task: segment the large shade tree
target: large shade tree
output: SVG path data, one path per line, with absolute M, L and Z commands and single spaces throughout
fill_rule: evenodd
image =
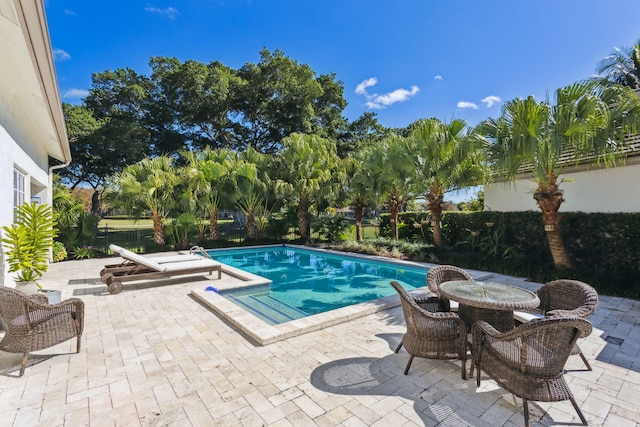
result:
M 63 110 L 67 132 L 69 139 L 72 158 L 70 165 L 59 172 L 63 183 L 73 189 L 77 186 L 89 186 L 94 190 L 92 200 L 92 212 L 98 214 L 100 205 L 99 195 L 107 179 L 114 174 L 122 170 L 129 164 L 134 163 L 144 158 L 147 153 L 146 146 L 146 132 L 131 122 L 109 117 L 98 119 L 88 107 L 81 105 L 80 106 L 63 103 Z
M 434 245 L 438 247 L 443 246 L 441 227 L 440 223 L 445 193 L 466 187 L 482 183 L 485 175 L 485 169 L 483 165 L 483 144 L 481 140 L 466 132 L 467 128 L 466 122 L 458 119 L 445 124 L 436 119 L 420 120 L 412 126 L 412 132 L 408 138 L 409 148 L 415 167 L 417 182 L 425 188 L 424 192 L 431 215 L 431 221 L 433 232 Z
M 609 167 L 622 157 L 625 150 L 624 137 L 635 131 L 634 123 L 638 116 L 638 99 L 631 89 L 617 85 L 602 87 L 592 82 L 579 82 L 557 90 L 554 104 L 547 101 L 537 102 L 533 97 L 512 100 L 505 103 L 502 116 L 497 119 L 489 119 L 479 125 L 478 131 L 488 144 L 489 159 L 495 174 L 512 180 L 526 172 L 532 173 L 536 185 L 533 196 L 542 213 L 542 217 L 554 263 L 557 268 L 572 268 L 572 263 L 563 244 L 560 226 L 561 215 L 558 210 L 564 201 L 561 175 L 565 167 L 583 162 L 598 163 Z

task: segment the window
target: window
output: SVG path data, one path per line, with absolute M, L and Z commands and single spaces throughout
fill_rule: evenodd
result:
M 20 206 L 24 203 L 25 199 L 25 175 L 17 169 L 14 169 L 14 207 Z

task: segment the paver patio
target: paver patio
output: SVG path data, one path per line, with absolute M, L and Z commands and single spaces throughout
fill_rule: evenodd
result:
M 522 402 L 484 376 L 481 387 L 476 387 L 474 379 L 461 380 L 458 362 L 416 359 L 408 376 L 401 375 L 409 354 L 393 352 L 405 330 L 402 312 L 399 307 L 261 347 L 253 344 L 191 296 L 190 291 L 213 283 L 202 276 L 126 287 L 121 294 L 109 295 L 103 285 L 93 284 L 106 260 L 97 259 L 53 264 L 41 282 L 47 288 L 62 289 L 64 299 L 74 295 L 84 299 L 86 320 L 81 353 L 75 354 L 75 340 L 32 354 L 23 378 L 17 377 L 21 356 L 0 352 L 0 426 L 236 426 L 338 426 L 518 426 L 523 424 Z M 636 427 L 640 421 L 640 301 L 601 296 L 599 308 L 590 319 L 595 331 L 579 344 L 593 366 L 593 372 L 584 371 L 579 356 L 570 357 L 566 377 L 590 426 Z M 530 404 L 532 425 L 553 426 L 581 423 L 568 402 Z M 496 275 L 491 279 L 534 290 L 540 285 L 518 278 Z

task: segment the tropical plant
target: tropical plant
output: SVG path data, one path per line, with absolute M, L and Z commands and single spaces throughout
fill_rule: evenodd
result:
M 532 195 L 542 213 L 542 217 L 554 263 L 557 268 L 571 268 L 572 263 L 566 251 L 562 238 L 560 226 L 561 215 L 559 209 L 564 200 L 560 184 L 564 181 L 560 178 L 565 167 L 583 162 L 596 163 L 607 166 L 614 165 L 623 155 L 625 150 L 624 137 L 634 132 L 639 110 L 638 99 L 632 90 L 618 85 L 603 87 L 591 81 L 576 83 L 557 90 L 555 104 L 534 101 L 533 97 L 512 100 L 505 103 L 502 116 L 497 119 L 490 119 L 480 124 L 478 131 L 487 144 L 489 159 L 495 175 L 504 179 L 514 180 L 524 172 L 530 172 L 537 185 Z
M 605 84 L 617 84 L 640 90 L 640 39 L 632 47 L 620 48 L 615 48 L 613 53 L 602 59 L 596 71 Z
M 415 124 L 408 139 L 411 155 L 415 166 L 416 176 L 416 181 L 426 189 L 425 194 L 431 216 L 434 243 L 436 247 L 443 247 L 442 232 L 440 224 L 445 193 L 481 183 L 485 176 L 485 169 L 483 165 L 483 142 L 465 132 L 467 122 L 457 119 L 445 124 L 436 119 L 420 120 Z
M 239 154 L 233 162 L 235 190 L 233 197 L 237 206 L 244 213 L 246 220 L 247 237 L 251 239 L 264 236 L 265 229 L 273 206 L 269 206 L 269 199 L 276 199 L 273 195 L 276 183 L 270 176 L 270 166 L 271 156 L 260 153 L 249 146 L 245 151 Z
M 195 152 L 182 152 L 188 162 L 184 174 L 187 178 L 187 193 L 189 197 L 189 203 L 203 210 L 209 216 L 209 240 L 217 240 L 219 235 L 217 213 L 224 196 L 230 192 L 233 179 L 233 155 L 229 150 L 221 149 L 212 149 L 208 147 L 203 150 Z
M 337 184 L 344 180 L 344 167 L 337 155 L 335 144 L 328 140 L 317 136 L 294 133 L 282 140 L 282 149 L 280 153 L 280 171 L 282 175 L 284 193 L 290 195 L 298 208 L 298 219 L 299 231 L 301 238 L 308 239 L 310 235 L 310 211 L 324 200 L 335 197 Z
M 181 181 L 175 171 L 172 159 L 164 156 L 143 160 L 126 168 L 120 173 L 115 175 L 111 181 L 107 197 L 113 206 L 122 208 L 135 217 L 139 217 L 143 214 L 148 214 L 152 217 L 154 232 L 154 241 L 158 246 L 165 243 L 163 232 L 163 222 L 175 204 L 175 189 Z
M 15 208 L 15 222 L 10 226 L 2 226 L 5 235 L 2 239 L 5 249 L 6 259 L 9 266 L 9 272 L 18 272 L 14 279 L 18 282 L 36 281 L 47 271 L 50 252 L 53 245 L 53 240 L 56 236 L 56 225 L 51 206 L 46 204 L 37 204 L 32 202 L 24 204 Z
M 351 196 L 351 205 L 354 211 L 355 221 L 356 241 L 362 241 L 362 222 L 365 210 L 369 204 L 369 201 L 375 198 L 374 190 L 367 170 L 368 166 L 366 160 L 369 150 L 361 149 L 352 157 L 348 158 L 346 162 L 347 168 L 348 191 Z
M 365 148 L 362 154 L 363 168 L 356 182 L 365 181 L 375 201 L 383 201 L 389 209 L 390 215 L 391 232 L 394 239 L 398 240 L 398 214 L 400 210 L 414 194 L 415 172 L 405 138 L 394 135 L 385 139 L 376 145 Z
M 59 241 L 54 241 L 52 251 L 52 258 L 53 262 L 58 262 L 63 261 L 67 259 L 68 255 L 67 251 L 63 243 Z

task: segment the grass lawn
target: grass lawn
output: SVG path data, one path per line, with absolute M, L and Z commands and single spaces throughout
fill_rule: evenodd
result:
M 104 218 L 99 222 L 98 227 L 121 228 L 152 228 L 153 224 L 152 219 L 142 219 L 136 220 L 128 218 Z M 221 226 L 227 225 L 232 223 L 232 220 L 218 220 L 218 225 Z M 168 222 L 166 220 L 165 224 Z M 208 220 L 206 223 L 208 224 Z
M 99 221 L 98 227 L 122 228 L 152 228 L 153 224 L 151 219 L 145 219 L 135 220 L 127 218 L 104 218 Z

